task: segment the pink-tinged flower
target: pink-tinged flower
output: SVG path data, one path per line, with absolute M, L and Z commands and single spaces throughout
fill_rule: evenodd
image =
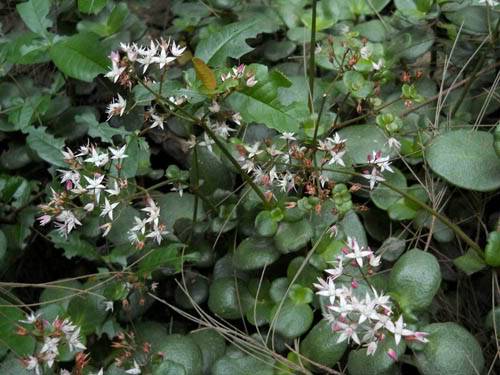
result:
M 376 168 L 373 168 L 371 172 L 370 173 L 366 172 L 362 174 L 362 178 L 363 177 L 370 181 L 369 182 L 370 186 L 370 190 L 373 190 L 377 182 L 381 181 L 385 181 L 385 180 L 380 174 Z
M 343 341 L 347 340 L 348 344 L 349 343 L 351 339 L 360 346 L 361 342 L 357 333 L 358 325 L 355 323 L 347 324 L 342 322 L 338 322 L 338 324 L 341 330 L 339 331 L 341 332 L 338 339 L 337 338 L 337 343 L 343 342 Z
M 238 79 L 242 77 L 244 73 L 246 66 L 243 64 L 241 64 L 235 68 L 232 68 L 233 74 L 233 78 Z
M 255 86 L 258 82 L 255 78 L 254 74 L 253 76 L 252 74 L 246 81 L 246 86 L 251 87 Z
M 377 345 L 377 341 L 372 341 L 368 344 L 367 349 L 367 355 L 369 355 L 373 356 L 375 353 L 377 349 L 378 343 Z
M 36 375 L 41 375 L 41 367 L 38 358 L 34 356 L 28 356 L 28 357 L 22 360 L 22 362 L 26 370 L 30 371 L 34 371 Z
M 37 218 L 41 226 L 44 226 L 50 222 L 52 218 L 50 215 L 46 214 L 43 215 Z
M 63 210 L 60 214 L 56 216 L 55 220 L 57 220 L 55 224 L 58 229 L 57 230 L 65 237 L 78 225 L 82 225 L 81 223 L 71 211 L 67 210 Z
M 381 151 L 373 151 L 371 155 L 368 155 L 367 159 L 368 159 L 368 164 L 377 166 L 380 170 L 382 173 L 384 170 L 388 170 L 390 172 L 394 172 L 390 166 L 391 163 L 389 161 L 389 156 L 383 157 Z
M 387 354 L 393 361 L 397 362 L 398 360 L 397 354 L 395 350 L 394 349 L 389 349 L 387 352 Z

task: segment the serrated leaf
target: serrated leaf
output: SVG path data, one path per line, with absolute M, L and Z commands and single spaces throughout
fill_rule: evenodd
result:
M 224 66 L 228 57 L 238 58 L 254 49 L 246 43 L 247 39 L 255 37 L 259 34 L 267 31 L 270 28 L 258 20 L 249 20 L 251 21 L 238 22 L 227 25 L 216 32 L 209 34 L 199 41 L 196 49 L 195 56 L 201 59 L 211 66 Z
M 106 55 L 106 49 L 102 47 L 97 35 L 90 33 L 80 33 L 72 36 L 53 45 L 49 52 L 50 56 L 54 63 L 61 71 L 69 76 L 83 81 L 90 82 L 98 75 L 106 72 L 109 65 L 109 60 Z
M 23 311 L 2 298 L 0 298 L 0 305 L 4 306 L 0 308 L 0 349 L 5 347 L 13 351 L 18 356 L 31 355 L 35 347 L 35 339 L 32 335 L 23 336 L 16 334 L 16 329 L 19 325 L 18 321 L 25 318 Z
M 53 165 L 60 167 L 65 167 L 66 165 L 61 151 L 65 144 L 63 139 L 57 138 L 46 132 L 46 128 L 42 127 L 30 128 L 28 132 L 28 136 L 26 140 L 29 147 L 42 159 Z
M 301 118 L 305 118 L 308 114 L 307 109 L 304 103 L 296 103 L 286 106 L 279 101 L 278 88 L 287 88 L 291 86 L 291 82 L 283 74 L 278 71 L 267 72 L 267 68 L 259 65 L 251 66 L 246 69 L 251 70 L 253 66 L 257 70 L 256 75 L 258 82 L 254 87 L 249 88 L 233 93 L 228 99 L 229 103 L 235 111 L 239 112 L 245 122 L 252 122 L 261 123 L 266 125 L 281 132 L 297 132 L 301 124 Z
M 32 31 L 38 34 L 44 34 L 48 28 L 52 26 L 52 21 L 47 18 L 47 16 L 50 10 L 50 0 L 31 0 L 17 5 L 17 11 L 27 27 Z
M 426 149 L 426 156 L 430 167 L 435 173 L 452 184 L 466 189 L 478 191 L 491 191 L 500 188 L 500 160 L 497 156 L 493 147 L 494 139 L 491 133 L 480 131 L 456 130 L 442 134 L 436 137 Z
M 56 248 L 64 249 L 64 256 L 69 259 L 76 257 L 81 257 L 90 260 L 96 260 L 100 258 L 94 245 L 91 244 L 87 241 L 81 239 L 78 234 L 74 233 L 70 234 L 67 239 L 63 238 L 56 231 L 50 232 L 50 237 Z
M 78 8 L 81 12 L 89 14 L 95 14 L 101 11 L 107 3 L 107 0 L 78 0 Z

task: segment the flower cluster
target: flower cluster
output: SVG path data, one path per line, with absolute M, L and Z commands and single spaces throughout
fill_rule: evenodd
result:
M 60 192 L 51 189 L 52 197 L 48 203 L 39 206 L 43 214 L 38 219 L 42 226 L 52 222 L 61 236 L 66 238 L 75 227 L 83 225 L 81 221 L 85 216 L 97 214 L 105 222 L 100 226 L 103 237 L 107 236 L 111 229 L 116 218 L 115 212 L 120 205 L 126 205 L 130 203 L 126 191 L 128 184 L 128 180 L 119 176 L 123 167 L 122 161 L 129 156 L 125 154 L 127 145 L 117 148 L 101 149 L 91 143 L 80 147 L 77 153 L 68 148 L 63 153 L 65 161 L 70 169 L 58 169 L 64 190 Z M 130 241 L 139 248 L 143 248 L 146 238 L 152 238 L 159 244 L 167 232 L 165 226 L 159 222 L 159 216 L 160 210 L 152 199 L 148 198 L 146 207 L 141 210 L 147 212 L 147 217 L 143 219 L 135 217 L 136 224 L 130 231 Z
M 361 247 L 355 238 L 348 237 L 341 254 L 337 259 L 335 268 L 325 270 L 328 275 L 326 279 L 318 278 L 318 283 L 313 285 L 318 289 L 317 294 L 328 299 L 325 317 L 334 331 L 339 333 L 338 343 L 347 340 L 352 341 L 359 345 L 367 345 L 367 355 L 373 355 L 376 351 L 379 343 L 387 339 L 388 335 L 394 337 L 395 344 L 398 345 L 402 339 L 427 343 L 426 333 L 407 329 L 401 314 L 398 318 L 394 312 L 391 297 L 378 292 L 372 287 L 362 295 L 360 284 L 355 277 L 346 275 L 358 271 L 364 278 L 363 267 L 368 263 L 369 270 L 380 265 L 380 256 L 375 256 L 373 252 L 368 248 Z M 395 351 L 391 350 L 387 354 L 395 359 Z M 345 280 L 350 277 L 350 284 Z M 346 272 L 350 268 L 353 272 Z
M 80 328 L 74 324 L 68 319 L 61 319 L 57 317 L 51 322 L 41 319 L 40 314 L 31 313 L 26 316 L 26 319 L 19 321 L 18 334 L 24 336 L 31 335 L 41 342 L 40 348 L 36 354 L 25 357 L 22 361 L 25 368 L 34 372 L 38 375 L 42 374 L 43 365 L 52 368 L 60 352 L 61 345 L 65 345 L 73 353 L 77 353 L 86 349 L 85 345 L 82 343 L 80 335 Z
M 224 74 L 221 74 L 221 78 L 222 82 L 229 80 L 239 80 L 243 78 L 245 81 L 245 85 L 249 87 L 253 87 L 258 83 L 253 72 L 246 71 L 246 66 L 243 64 L 241 64 L 236 67 L 234 67 L 228 72 Z

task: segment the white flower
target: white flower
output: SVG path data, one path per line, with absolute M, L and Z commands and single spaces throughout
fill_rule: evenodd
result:
M 88 183 L 86 187 L 86 188 L 89 192 L 89 194 L 94 195 L 96 198 L 96 202 L 98 203 L 100 199 L 100 194 L 101 192 L 105 187 L 102 183 L 105 175 L 95 174 L 93 179 L 90 178 L 86 176 L 84 176 Z
M 285 132 L 278 138 L 288 141 L 295 141 L 296 139 L 293 132 Z
M 157 225 L 156 227 L 155 225 L 153 230 L 145 236 L 148 238 L 152 238 L 157 241 L 158 245 L 160 244 L 163 238 L 168 232 L 169 231 L 165 230 L 163 225 Z
M 20 323 L 31 324 L 35 323 L 39 318 L 40 318 L 41 314 L 34 314 L 32 311 L 30 314 L 26 314 L 26 319 L 24 320 L 19 320 Z
M 80 341 L 80 328 L 79 326 L 76 330 L 66 337 L 70 352 L 71 351 L 72 352 L 80 350 L 85 350 L 86 346 Z
M 116 196 L 120 194 L 120 188 L 116 180 L 115 179 L 113 188 L 110 188 L 105 190 L 108 194 L 112 196 Z
M 171 52 L 174 56 L 178 57 L 182 55 L 186 49 L 186 47 L 179 48 L 181 47 L 177 45 L 176 46 L 175 40 L 172 44 L 171 48 Z
M 135 43 L 131 45 L 130 44 L 120 43 L 120 46 L 123 52 L 127 53 L 127 57 L 131 62 L 135 62 L 137 59 L 138 53 L 138 49 L 136 44 Z
M 102 236 L 105 237 L 107 236 L 112 228 L 112 224 L 111 221 L 100 226 L 100 229 L 104 230 Z
M 93 163 L 96 167 L 100 167 L 105 165 L 109 160 L 109 156 L 106 152 L 102 153 L 99 153 L 97 149 L 93 147 L 91 149 L 91 156 L 85 159 L 85 162 L 89 163 Z
M 125 373 L 133 375 L 136 375 L 141 374 L 141 369 L 135 359 L 134 361 L 134 367 L 130 369 L 125 371 Z
M 240 113 L 237 112 L 232 115 L 232 119 L 237 125 L 241 125 L 242 117 L 240 114 Z
M 368 155 L 368 164 L 373 165 L 375 165 L 380 168 L 380 171 L 382 172 L 385 170 L 389 170 L 387 171 L 393 172 L 392 168 L 390 167 L 389 156 L 387 156 L 383 157 L 381 151 L 373 151 L 371 155 Z
M 104 375 L 104 371 L 102 367 L 98 372 L 99 373 L 89 374 L 90 375 Z
M 334 164 L 338 164 L 344 167 L 345 167 L 345 164 L 342 158 L 346 152 L 347 151 L 340 151 L 336 152 L 334 151 L 330 151 L 331 158 L 328 162 L 327 164 L 329 165 Z
M 398 151 L 399 151 L 401 147 L 401 143 L 395 138 L 392 137 L 388 139 L 387 144 L 389 147 Z
M 123 115 L 126 108 L 127 102 L 120 94 L 118 94 L 118 98 L 113 100 L 108 106 L 106 110 L 106 112 L 108 115 L 107 121 L 108 120 L 112 117 L 117 115 L 121 117 Z
M 108 311 L 113 312 L 114 308 L 114 302 L 112 301 L 103 301 L 103 303 L 105 307 L 105 311 Z
M 230 132 L 234 132 L 235 130 L 229 127 L 226 122 L 216 122 L 212 127 L 215 133 L 219 136 L 225 139 L 226 139 L 230 136 Z
M 349 237 L 347 238 L 347 242 L 348 248 L 352 251 L 344 255 L 347 258 L 354 259 L 361 268 L 363 265 L 363 257 L 366 257 L 372 255 L 372 251 L 367 250 L 363 250 L 363 248 L 359 246 L 358 241 L 354 238 Z
M 396 345 L 399 345 L 399 343 L 402 337 L 407 336 L 411 336 L 415 333 L 414 332 L 405 328 L 406 324 L 403 321 L 403 317 L 401 314 L 395 324 L 390 320 L 387 321 L 385 326 L 387 330 L 394 334 Z
M 216 101 L 212 101 L 212 105 L 208 107 L 209 111 L 213 113 L 218 113 L 220 110 L 220 106 Z
M 115 149 L 111 147 L 109 147 L 109 149 L 112 155 L 111 159 L 116 160 L 120 160 L 128 157 L 129 156 L 125 154 L 125 151 L 127 147 L 127 145 L 123 145 L 121 148 L 117 149 Z
M 362 174 L 362 177 L 367 178 L 365 179 L 369 180 L 370 186 L 370 190 L 373 190 L 374 187 L 377 182 L 381 181 L 385 181 L 385 179 L 381 176 L 376 168 L 373 168 L 371 172 L 372 173 L 366 173 Z
M 172 62 L 175 61 L 176 58 L 172 56 L 168 56 L 166 48 L 165 50 L 162 46 L 161 51 L 159 56 L 155 56 L 152 58 L 152 62 L 159 64 L 159 68 L 161 69 L 166 65 L 167 65 Z
M 200 146 L 205 146 L 211 152 L 213 152 L 212 147 L 212 146 L 215 142 L 210 138 L 206 132 L 203 135 L 204 140 L 200 142 L 199 143 Z
M 109 201 L 106 197 L 105 200 L 104 206 L 102 206 L 102 211 L 100 215 L 101 217 L 104 216 L 108 215 L 109 219 L 112 220 L 113 220 L 113 210 L 118 206 L 119 202 L 111 203 Z
M 248 153 L 249 153 L 248 158 L 252 158 L 257 155 L 258 155 L 264 151 L 260 150 L 259 151 L 260 143 L 261 142 L 257 142 L 250 146 L 244 146 Z
M 81 223 L 71 211 L 67 210 L 63 210 L 56 218 L 56 226 L 61 234 L 65 237 L 78 225 L 82 225 Z
M 255 78 L 254 74 L 253 76 L 252 74 L 246 81 L 246 86 L 251 87 L 255 86 L 258 82 Z
M 26 370 L 30 371 L 34 370 L 36 375 L 41 375 L 41 367 L 38 358 L 34 356 L 29 356 L 23 361 L 25 366 Z
M 279 177 L 276 171 L 276 167 L 274 165 L 271 170 L 269 172 L 269 179 L 272 184 L 274 181 L 279 179 Z
M 315 293 L 318 295 L 324 296 L 329 298 L 329 300 L 330 304 L 334 304 L 336 295 L 336 287 L 334 282 L 332 278 L 328 278 L 326 281 L 321 278 L 318 278 L 318 280 L 319 284 L 313 283 L 313 286 L 319 290 Z
M 75 159 L 75 155 L 73 153 L 71 149 L 67 148 L 66 149 L 67 151 L 62 150 L 61 153 L 63 154 L 64 160 L 69 161 L 71 161 Z
M 160 209 L 156 204 L 153 199 L 149 198 L 147 201 L 148 206 L 142 209 L 141 210 L 147 213 L 149 217 L 144 221 L 147 223 L 153 222 L 155 226 L 158 226 L 159 217 L 160 213 Z
M 145 232 L 147 223 L 146 219 L 143 220 L 136 216 L 134 218 L 136 225 L 130 229 L 131 234 L 134 232 L 141 232 L 143 235 Z M 129 236 L 132 237 L 132 236 L 133 235 Z
M 368 46 L 363 46 L 360 50 L 360 54 L 363 59 L 367 59 L 371 56 L 372 52 L 372 48 L 371 47 L 367 45 Z
M 43 345 L 40 351 L 41 354 L 46 353 L 54 353 L 56 356 L 59 352 L 58 351 L 58 346 L 60 341 L 60 337 L 52 337 L 46 336 L 48 337 L 45 337 Z
M 381 70 L 384 65 L 384 61 L 383 59 L 379 59 L 377 63 L 373 62 L 372 61 L 372 66 L 373 70 L 377 71 Z
M 150 43 L 150 49 L 146 48 L 138 51 L 139 55 L 142 57 L 137 59 L 138 62 L 143 65 L 143 73 L 145 73 L 149 66 L 151 64 L 155 62 L 155 58 L 157 53 L 157 48 L 156 44 L 152 41 Z
M 346 340 L 350 343 L 350 338 L 351 339 L 356 343 L 359 345 L 361 344 L 357 331 L 358 325 L 355 323 L 347 324 L 339 321 L 337 324 L 340 329 L 340 335 L 337 341 L 337 344 Z
M 46 214 L 37 218 L 37 219 L 40 223 L 41 226 L 43 226 L 49 223 L 52 219 L 52 217 L 50 215 Z
M 125 68 L 126 67 L 119 67 L 118 64 L 114 61 L 112 61 L 112 68 L 109 72 L 105 74 L 105 77 L 109 78 L 115 83 L 116 83 L 123 72 L 124 72 Z
M 374 355 L 377 349 L 377 341 L 372 341 L 368 344 L 367 349 L 367 355 Z
M 93 203 L 88 203 L 83 207 L 85 211 L 90 212 L 92 212 L 94 210 L 95 206 L 95 204 Z

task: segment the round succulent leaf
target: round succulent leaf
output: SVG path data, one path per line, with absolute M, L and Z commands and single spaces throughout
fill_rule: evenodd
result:
M 187 375 L 203 375 L 203 357 L 200 349 L 191 336 L 187 335 L 173 334 L 167 336 L 163 341 L 159 350 L 161 352 L 165 353 L 165 358 L 184 367 Z
M 238 351 L 227 352 L 223 357 L 216 361 L 212 368 L 211 375 L 272 375 L 274 374 L 274 361 L 270 358 L 257 358 L 253 355 L 245 355 Z
M 382 256 L 383 259 L 389 261 L 396 261 L 401 255 L 404 251 L 406 246 L 406 240 L 396 237 L 389 237 L 384 241 L 379 249 L 378 248 L 377 254 Z
M 382 130 L 376 124 L 369 124 L 367 125 L 360 125 L 350 126 L 340 130 L 338 133 L 342 139 L 346 139 L 346 156 L 350 157 L 355 164 L 366 164 L 368 155 L 371 155 L 373 151 L 382 151 L 383 155 L 387 155 L 391 152 L 386 144 L 387 142 L 387 138 Z
M 269 291 L 269 294 L 273 302 L 278 303 L 283 299 L 285 295 L 289 285 L 288 279 L 285 277 L 280 277 L 282 278 L 277 278 L 272 281 L 271 287 Z
M 340 335 L 339 333 L 333 331 L 330 323 L 327 320 L 323 319 L 311 329 L 300 345 L 300 352 L 305 358 L 328 367 L 333 367 L 342 357 L 348 346 L 347 341 L 337 342 Z
M 203 362 L 203 374 L 209 374 L 212 366 L 215 362 L 224 355 L 226 350 L 226 346 L 224 338 L 214 329 L 210 328 L 204 328 L 194 331 L 192 331 L 189 335 L 198 346 L 202 354 Z
M 500 306 L 497 306 L 490 310 L 485 319 L 485 327 L 491 330 L 497 331 L 497 333 L 500 326 Z
M 185 369 L 183 365 L 170 360 L 165 360 L 153 367 L 152 375 L 187 375 L 186 369 Z
M 402 196 L 398 193 L 384 185 L 378 184 L 375 189 L 370 192 L 370 196 L 374 204 L 381 209 L 386 210 L 393 204 L 397 202 Z M 402 172 L 398 169 L 394 167 L 394 172 L 386 171 L 382 173 L 385 180 L 390 184 L 404 191 L 407 187 L 406 178 Z
M 367 355 L 367 348 L 362 348 L 357 350 L 353 350 L 349 353 L 347 365 L 348 373 L 351 375 L 391 375 L 398 372 L 396 372 L 397 363 L 387 354 L 388 350 L 392 349 L 395 351 L 398 358 L 405 353 L 406 346 L 403 340 L 396 346 L 395 341 L 390 337 L 388 337 L 379 344 L 376 352 L 372 355 Z
M 279 41 L 271 40 L 265 44 L 263 52 L 265 58 L 271 61 L 275 62 L 285 58 L 292 54 L 296 48 L 296 44 L 291 41 L 287 40 Z
M 450 322 L 445 323 L 434 323 L 424 327 L 422 331 L 429 334 L 428 338 L 429 342 L 423 346 L 423 350 L 415 353 L 415 357 L 418 368 L 422 375 L 452 374 L 457 375 L 473 375 L 482 373 L 485 362 L 481 346 L 473 335 L 460 325 Z
M 172 230 L 177 220 L 182 219 L 187 219 L 192 220 L 193 216 L 195 196 L 185 192 L 182 197 L 177 193 L 172 192 L 160 196 L 157 200 L 158 205 L 160 208 L 160 222 L 166 224 L 168 230 Z M 197 220 L 200 221 L 206 217 L 203 209 L 203 205 L 198 204 L 197 211 Z
M 189 278 L 186 281 L 187 292 L 189 296 L 178 286 L 177 286 L 174 294 L 176 303 L 183 308 L 188 309 L 193 309 L 195 304 L 199 305 L 203 303 L 207 300 L 209 287 L 206 279 L 201 276 Z
M 255 219 L 255 227 L 256 231 L 260 236 L 265 237 L 273 237 L 276 232 L 278 228 L 278 222 L 273 216 L 273 215 L 270 211 L 266 210 L 260 212 Z
M 289 298 L 296 304 L 307 304 L 312 302 L 313 301 L 314 293 L 311 288 L 305 287 L 304 287 L 298 284 L 294 284 L 291 288 L 289 294 Z
M 313 320 L 313 313 L 311 307 L 307 304 L 295 304 L 290 300 L 286 300 L 279 310 L 280 305 L 279 303 L 272 309 L 271 316 L 273 317 L 275 330 L 283 336 L 287 338 L 293 338 L 298 337 L 305 333 L 311 327 Z
M 136 331 L 137 342 L 141 344 L 148 343 L 150 344 L 153 351 L 155 352 L 159 351 L 163 343 L 168 336 L 166 326 L 157 322 L 151 321 L 145 321 L 141 322 L 137 322 L 134 326 Z
M 295 257 L 290 263 L 287 269 L 287 276 L 289 281 L 292 282 L 299 271 L 300 270 L 298 277 L 296 278 L 294 282 L 304 286 L 312 286 L 312 284 L 316 282 L 321 273 L 319 270 L 314 267 L 308 262 L 304 265 L 305 259 L 304 257 Z
M 438 261 L 434 255 L 417 249 L 412 249 L 399 258 L 393 267 L 390 273 L 389 284 L 389 291 L 403 310 L 408 313 L 424 310 L 429 307 L 435 295 L 439 289 L 441 281 L 441 273 Z
M 489 234 L 487 244 L 485 248 L 485 260 L 488 265 L 495 267 L 500 267 L 500 231 L 494 231 Z
M 234 277 L 225 277 L 214 280 L 210 286 L 208 304 L 209 309 L 215 314 L 225 319 L 238 319 L 243 315 L 251 304 L 252 299 L 244 283 L 240 279 L 237 286 Z
M 306 246 L 312 237 L 313 230 L 308 220 L 302 219 L 301 221 L 293 222 L 281 222 L 277 231 L 274 237 L 274 243 L 276 247 L 281 253 L 286 254 L 291 252 L 295 252 Z
M 255 237 L 248 237 L 241 242 L 236 249 L 233 255 L 233 263 L 235 268 L 246 271 L 261 269 L 263 267 L 273 263 L 280 257 L 280 253 L 276 249 L 272 240 L 271 239 Z
M 259 301 L 260 300 L 255 300 L 253 305 L 247 310 L 245 315 L 248 321 L 251 324 L 255 326 L 261 326 L 270 322 L 272 310 L 275 305 L 270 301 L 265 300 Z
M 491 191 L 500 188 L 500 158 L 497 157 L 493 145 L 493 134 L 483 131 L 453 130 L 440 135 L 433 139 L 431 144 L 426 149 L 426 155 L 430 168 L 438 175 L 450 183 L 459 187 L 471 190 L 480 191 Z

